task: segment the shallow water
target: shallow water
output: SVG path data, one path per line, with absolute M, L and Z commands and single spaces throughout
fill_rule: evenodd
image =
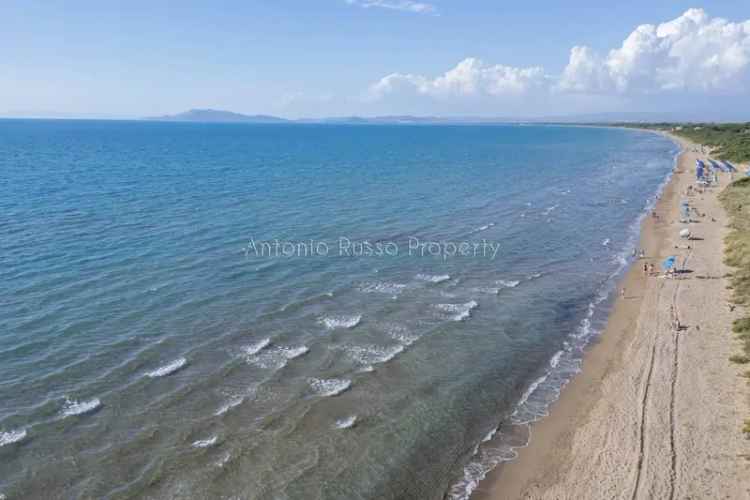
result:
M 244 498 L 464 498 L 490 466 L 513 456 L 513 447 L 524 442 L 524 424 L 540 417 L 578 366 L 581 350 L 605 320 L 614 280 L 623 271 L 637 235 L 637 223 L 671 169 L 676 146 L 660 136 L 624 130 L 543 126 L 271 126 L 126 122 L 0 120 L 0 248 L 2 252 L 0 314 L 0 493 L 13 497 L 213 497 L 239 495 Z M 446 244 L 467 242 L 470 254 L 445 256 Z M 503 423 L 490 445 L 477 446 Z M 292 256 L 275 240 L 294 242 Z M 258 253 L 264 241 L 277 253 Z

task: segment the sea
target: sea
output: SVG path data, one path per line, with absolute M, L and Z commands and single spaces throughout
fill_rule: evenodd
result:
M 67 120 L 1 120 L 0 125 L 0 499 L 38 498 L 297 499 L 467 499 L 490 469 L 513 458 L 533 435 L 529 424 L 541 418 L 579 367 L 586 348 L 603 329 L 618 281 L 634 258 L 642 218 L 654 203 L 674 166 L 678 145 L 658 134 L 623 129 L 548 125 L 266 125 Z

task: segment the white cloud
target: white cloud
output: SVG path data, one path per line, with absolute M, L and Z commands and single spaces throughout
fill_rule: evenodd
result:
M 347 4 L 359 6 L 363 8 L 379 8 L 417 13 L 436 14 L 437 10 L 434 5 L 427 3 L 408 0 L 346 0 Z
M 559 82 L 559 89 L 565 91 L 609 93 L 649 93 L 681 90 L 711 92 L 741 90 L 750 73 L 750 21 L 734 23 L 721 18 L 711 18 L 701 9 L 690 9 L 674 20 L 657 25 L 646 24 L 638 26 L 623 42 L 621 47 L 612 50 L 603 59 L 587 47 L 575 47 L 571 50 L 570 59 Z
M 542 97 L 568 95 L 626 97 L 641 95 L 676 95 L 684 91 L 704 94 L 747 93 L 750 86 L 750 21 L 733 22 L 720 18 L 712 18 L 701 9 L 690 9 L 676 19 L 656 25 L 646 24 L 639 26 L 616 48 L 601 56 L 588 46 L 576 46 L 571 49 L 568 62 L 560 76 L 552 77 L 540 66 L 519 67 L 486 64 L 475 58 L 466 58 L 444 74 L 436 77 L 404 73 L 391 73 L 368 87 L 368 96 L 372 101 L 391 96 L 425 96 L 444 101 L 464 101 L 502 97 L 531 99 Z M 348 0 L 360 4 L 366 0 Z
M 565 91 L 579 92 L 594 91 L 602 91 L 611 86 L 611 81 L 609 73 L 606 70 L 602 59 L 588 47 L 584 46 L 575 46 L 571 49 L 569 61 L 558 83 L 558 89 Z
M 442 75 L 432 79 L 421 75 L 394 73 L 384 77 L 370 87 L 369 93 L 372 98 L 379 98 L 391 93 L 409 92 L 436 98 L 521 95 L 538 88 L 545 87 L 548 79 L 540 67 L 517 68 L 509 66 L 497 65 L 490 66 L 475 58 L 467 58 Z

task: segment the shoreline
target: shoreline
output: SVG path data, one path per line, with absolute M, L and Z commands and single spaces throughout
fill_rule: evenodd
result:
M 597 498 L 704 497 L 708 490 L 714 498 L 723 490 L 732 498 L 750 498 L 746 476 L 750 468 L 736 456 L 750 452 L 750 447 L 741 435 L 741 422 L 748 409 L 745 386 L 740 377 L 741 369 L 727 360 L 735 340 L 731 336 L 731 321 L 740 311 L 731 314 L 725 304 L 729 296 L 723 261 L 723 237 L 726 233 L 726 215 L 718 204 L 717 195 L 729 182 L 728 175 L 722 175 L 719 186 L 690 199 L 691 204 L 709 215 L 689 228 L 704 240 L 692 242 L 691 250 L 673 248 L 683 243 L 678 237 L 679 204 L 688 185 L 692 184 L 695 145 L 680 137 L 664 134 L 681 146 L 673 172 L 654 208 L 660 219 L 647 216 L 641 221 L 639 247 L 646 250 L 646 261 L 659 270 L 662 259 L 673 254 L 695 271 L 683 279 L 669 280 L 644 276 L 641 259 L 634 262 L 619 281 L 617 289 L 627 291 L 613 302 L 604 331 L 586 348 L 580 372 L 570 380 L 548 411 L 548 416 L 531 424 L 529 445 L 516 450 L 519 456 L 491 470 L 472 494 L 471 500 L 492 500 L 526 498 Z M 678 333 L 671 331 L 668 302 L 670 298 L 687 330 Z M 706 393 L 691 391 L 689 382 L 704 383 L 708 380 L 723 383 L 720 396 L 712 396 L 713 384 L 704 385 Z M 723 457 L 710 475 L 706 471 L 706 461 L 716 461 L 714 454 Z M 697 440 L 691 433 L 698 429 L 707 430 L 708 436 Z M 714 416 L 723 417 L 718 440 Z M 699 364 L 702 352 L 712 363 Z M 719 352 L 703 352 L 709 345 L 719 348 Z M 712 279 L 698 280 L 697 276 L 710 274 Z M 700 450 L 694 445 L 698 440 L 704 447 Z M 698 366 L 687 366 L 698 360 Z

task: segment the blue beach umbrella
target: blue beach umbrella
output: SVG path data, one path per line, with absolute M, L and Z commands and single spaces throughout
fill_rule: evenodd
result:
M 663 270 L 668 270 L 672 268 L 674 265 L 676 260 L 676 256 L 671 256 L 669 257 L 663 261 L 662 266 Z

